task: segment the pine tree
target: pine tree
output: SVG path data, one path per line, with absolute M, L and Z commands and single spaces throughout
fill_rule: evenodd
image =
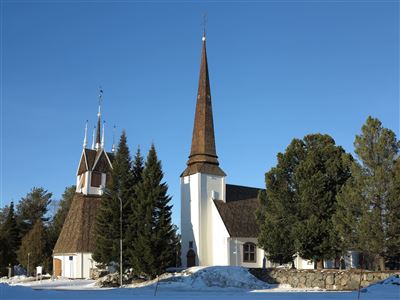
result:
M 29 270 L 32 271 L 35 267 L 39 266 L 43 266 L 45 270 L 49 271 L 51 267 L 50 259 L 51 255 L 48 250 L 47 239 L 47 234 L 42 220 L 38 218 L 31 230 L 22 238 L 21 245 L 17 253 L 18 260 L 23 267 L 28 269 L 28 253 L 29 255 Z
M 19 230 L 14 212 L 14 204 L 12 201 L 8 210 L 8 214 L 5 221 L 2 225 L 0 231 L 0 235 L 2 238 L 3 242 L 6 246 L 2 252 L 2 262 L 1 269 L 9 265 L 14 266 L 17 262 L 17 257 L 16 252 L 18 249 L 20 243 Z
M 332 217 L 335 211 L 337 193 L 350 176 L 348 163 L 351 159 L 341 147 L 336 146 L 334 140 L 328 135 L 315 134 L 305 136 L 303 140 L 294 139 L 283 154 L 278 154 L 278 164 L 266 174 L 266 193 L 260 193 L 260 199 L 264 207 L 259 214 L 259 218 L 261 222 L 261 230 L 259 238 L 259 243 L 266 251 L 270 259 L 276 262 L 285 263 L 292 261 L 296 251 L 303 258 L 312 260 L 318 263 L 318 267 L 322 268 L 322 260 L 335 258 L 339 251 L 338 244 L 332 221 Z
M 338 209 L 334 218 L 335 226 L 345 244 L 352 250 L 360 250 L 366 255 L 374 258 L 375 268 L 385 269 L 385 258 L 387 259 L 393 254 L 388 252 L 389 246 L 392 250 L 398 243 L 398 239 L 395 235 L 399 233 L 398 225 L 399 195 L 396 191 L 397 170 L 396 163 L 400 146 L 393 131 L 382 127 L 382 122 L 369 116 L 366 122 L 362 127 L 362 135 L 357 135 L 354 143 L 359 162 L 352 163 L 352 177 L 338 196 Z
M 76 185 L 69 186 L 71 187 L 66 187 L 63 194 L 61 199 L 58 204 L 58 209 L 51 221 L 48 232 L 49 234 L 49 245 L 51 249 L 53 249 L 61 231 L 66 218 L 73 199 L 76 191 Z
M 142 181 L 138 183 L 135 190 L 137 198 L 137 215 L 142 216 L 140 226 L 138 226 L 136 243 L 132 244 L 132 267 L 137 274 L 142 274 L 151 278 L 159 274 L 168 267 L 175 265 L 174 256 L 176 250 L 174 230 L 171 220 L 171 212 L 172 206 L 168 205 L 171 199 L 167 194 L 168 186 L 162 182 L 163 178 L 161 163 L 158 159 L 154 145 L 152 145 L 147 158 L 143 172 Z
M 34 187 L 26 196 L 20 200 L 17 206 L 17 220 L 20 227 L 21 233 L 21 237 L 25 235 L 32 228 L 36 221 L 40 218 L 43 222 L 47 222 L 50 218 L 45 216 L 48 211 L 48 207 L 51 201 L 52 194 L 42 188 L 43 187 L 38 188 Z
M 119 262 L 120 248 L 120 199 L 122 202 L 123 211 L 122 216 L 122 227 L 123 253 L 127 253 L 127 249 L 126 236 L 130 234 L 128 230 L 129 217 L 132 213 L 131 204 L 134 182 L 131 167 L 131 160 L 125 132 L 121 135 L 117 151 L 113 163 L 113 168 L 111 174 L 111 180 L 104 193 L 96 220 L 96 248 L 92 258 L 97 262 L 107 265 L 113 262 Z M 125 255 L 124 265 L 126 266 L 127 258 Z

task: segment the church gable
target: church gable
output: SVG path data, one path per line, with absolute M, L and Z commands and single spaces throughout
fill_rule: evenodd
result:
M 93 167 L 93 171 L 99 172 L 102 173 L 108 173 L 112 167 L 111 164 L 110 160 L 107 157 L 106 153 L 103 151 L 101 151 L 98 155 Z
M 97 151 L 90 149 L 84 149 L 87 163 L 88 169 L 89 171 L 92 170 L 93 167 L 95 163 L 97 152 Z
M 86 159 L 85 152 L 82 152 L 82 153 L 78 169 L 77 174 L 78 175 L 80 175 L 86 172 L 87 170 L 88 172 L 88 167 Z

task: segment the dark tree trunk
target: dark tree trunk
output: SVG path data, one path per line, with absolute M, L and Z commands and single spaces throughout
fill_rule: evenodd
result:
M 317 270 L 320 270 L 324 268 L 323 263 L 323 259 L 320 259 L 316 261 L 316 266 Z

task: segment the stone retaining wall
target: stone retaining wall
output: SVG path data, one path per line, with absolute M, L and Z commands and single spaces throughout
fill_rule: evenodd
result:
M 383 280 L 394 274 L 400 274 L 400 271 L 395 271 L 375 272 L 362 270 L 338 270 L 334 269 L 314 270 L 281 269 L 267 269 L 251 268 L 250 271 L 254 276 L 263 281 L 272 284 L 288 284 L 294 288 L 318 288 L 330 290 L 354 290 L 358 289 L 360 281 L 360 273 L 361 275 L 361 286 L 364 287 L 381 280 Z

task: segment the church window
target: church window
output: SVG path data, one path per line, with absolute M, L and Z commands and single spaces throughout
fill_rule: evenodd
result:
M 243 262 L 256 262 L 256 245 L 253 243 L 245 243 L 243 246 Z
M 192 249 L 193 247 L 193 241 L 189 241 L 189 248 Z
M 92 172 L 91 185 L 93 187 L 100 187 L 101 183 L 101 181 L 102 173 L 98 172 L 94 172 L 96 171 Z

